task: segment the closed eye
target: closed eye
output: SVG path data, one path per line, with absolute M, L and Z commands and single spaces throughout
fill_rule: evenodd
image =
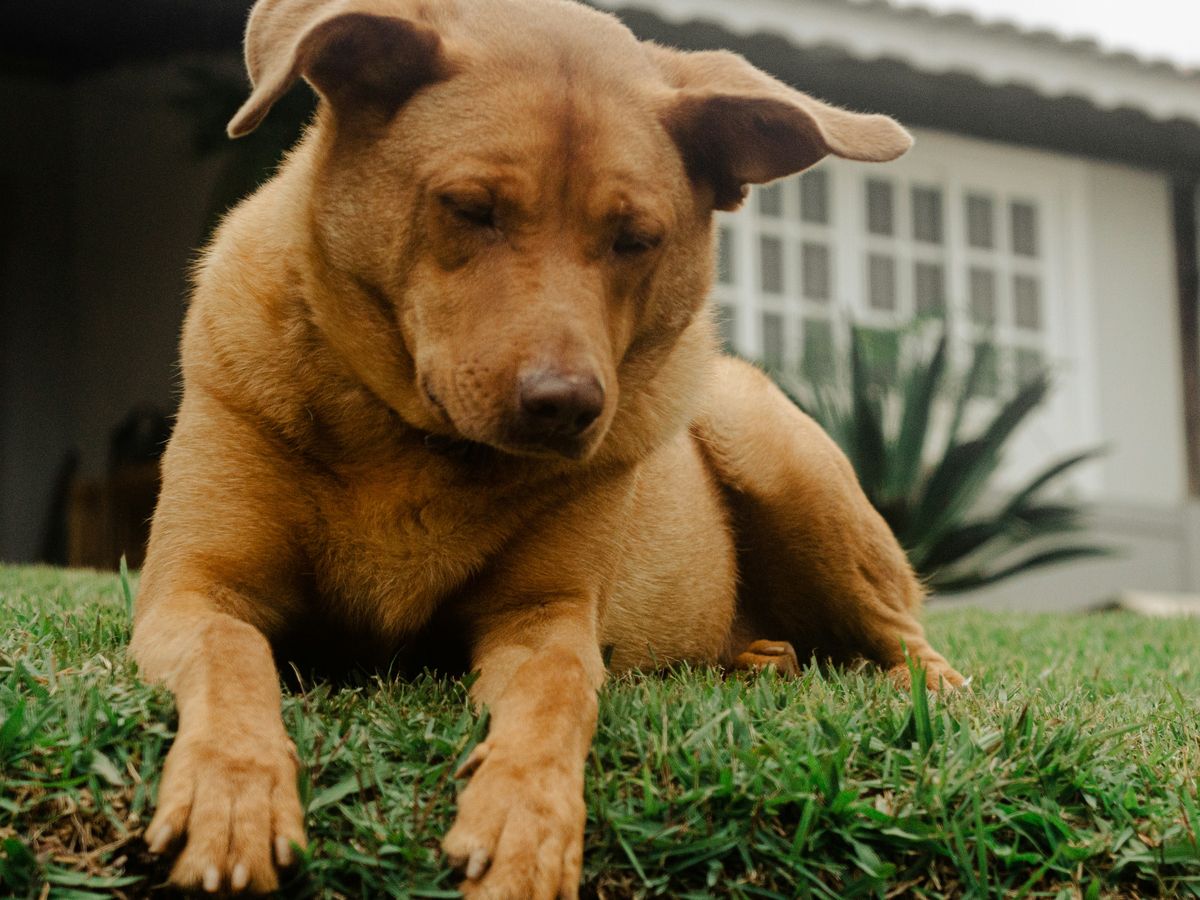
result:
M 620 256 L 634 256 L 643 254 L 653 250 L 658 247 L 662 239 L 661 235 L 655 233 L 626 230 L 619 233 L 614 240 L 612 247 L 614 253 Z
M 439 194 L 439 202 L 455 219 L 466 225 L 480 229 L 496 227 L 495 212 L 495 206 L 490 197 L 479 196 L 475 195 L 465 196 L 448 193 Z

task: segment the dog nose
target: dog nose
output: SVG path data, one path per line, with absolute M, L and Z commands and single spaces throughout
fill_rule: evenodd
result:
M 580 434 L 598 418 L 603 409 L 605 397 L 603 388 L 594 376 L 566 374 L 543 370 L 523 375 L 519 382 L 519 397 L 522 422 L 526 431 L 532 435 L 552 437 L 574 437 Z

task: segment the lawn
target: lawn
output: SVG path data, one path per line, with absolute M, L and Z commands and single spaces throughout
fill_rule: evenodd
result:
M 971 690 L 942 700 L 901 694 L 871 672 L 810 672 L 792 682 L 770 676 L 726 678 L 704 669 L 617 679 L 606 688 L 586 785 L 589 806 L 584 897 L 1114 896 L 1200 895 L 1200 802 L 1195 789 L 1200 747 L 1200 621 L 1146 620 L 1123 612 L 1080 616 L 1024 616 L 933 609 L 927 619 L 935 642 L 974 682 Z M 139 684 L 124 656 L 130 598 L 117 576 L 0 567 L 0 895 L 22 897 L 145 896 L 164 880 L 167 868 L 146 854 L 140 840 L 174 724 L 168 696 Z M 284 891 L 288 896 L 454 897 L 454 877 L 441 864 L 436 847 L 453 814 L 454 768 L 482 733 L 460 684 L 430 677 L 411 682 L 378 681 L 351 690 L 311 684 L 284 699 L 285 719 L 308 767 L 302 781 L 312 851 Z

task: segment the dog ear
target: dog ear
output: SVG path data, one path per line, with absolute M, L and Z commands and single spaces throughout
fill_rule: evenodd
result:
M 360 0 L 259 0 L 250 14 L 245 40 L 245 59 L 253 88 L 250 96 L 226 127 L 230 137 L 241 137 L 255 129 L 276 102 L 302 74 L 335 109 L 348 98 L 389 116 L 422 85 L 448 76 L 450 69 L 439 34 L 427 25 L 401 15 L 408 3 Z
M 686 53 L 647 44 L 651 55 L 673 91 L 661 120 L 681 150 L 690 178 L 711 185 L 716 209 L 735 210 L 745 197 L 748 184 L 767 182 L 809 168 L 830 153 L 847 159 L 881 162 L 901 156 L 913 143 L 910 134 L 888 116 L 860 114 L 827 105 L 770 77 L 735 54 L 722 51 Z

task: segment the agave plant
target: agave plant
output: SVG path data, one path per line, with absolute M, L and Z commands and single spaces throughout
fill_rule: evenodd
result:
M 990 368 L 990 345 L 978 345 L 966 377 L 956 382 L 948 374 L 948 343 L 944 330 L 931 353 L 908 353 L 908 361 L 882 378 L 878 358 L 872 360 L 872 331 L 853 328 L 848 377 L 823 383 L 783 376 L 779 380 L 799 405 L 824 427 L 848 455 L 871 502 L 885 518 L 905 548 L 915 569 L 936 594 L 950 594 L 988 585 L 1029 570 L 1071 560 L 1112 554 L 1112 549 L 1081 541 L 1084 509 L 1076 503 L 1046 497 L 1065 474 L 1103 452 L 1103 448 L 1087 449 L 1054 461 L 1013 494 L 1001 498 L 993 485 L 1009 439 L 1047 397 L 1051 387 L 1050 373 L 1043 370 L 997 406 L 990 420 L 979 430 L 965 436 L 964 420 L 972 400 L 980 396 Z M 938 408 L 949 410 L 951 420 L 942 435 L 934 425 Z

